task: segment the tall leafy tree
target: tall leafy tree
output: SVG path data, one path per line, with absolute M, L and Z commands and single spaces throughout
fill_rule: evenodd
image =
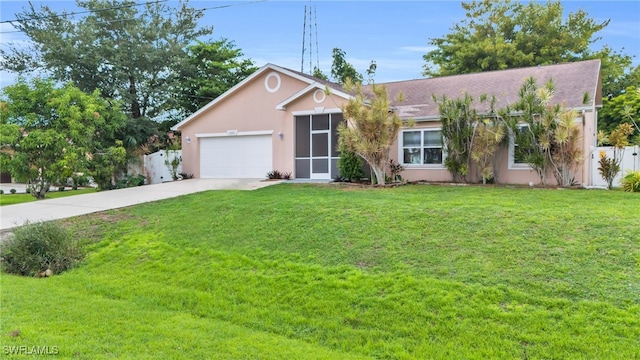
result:
M 332 52 L 332 58 L 333 58 L 331 70 L 331 75 L 335 81 L 341 84 L 346 84 L 349 78 L 353 83 L 362 83 L 364 77 L 353 67 L 354 66 L 345 60 L 346 52 L 338 48 L 334 48 Z
M 97 90 L 88 95 L 71 84 L 57 88 L 51 80 L 34 79 L 30 84 L 21 79 L 15 85 L 4 88 L 2 92 L 2 105 L 0 109 L 0 131 L 2 135 L 2 167 L 8 169 L 12 176 L 31 185 L 32 194 L 39 199 L 44 198 L 46 192 L 55 181 L 64 181 L 75 173 L 102 170 L 100 166 L 91 164 L 95 157 L 106 159 L 112 163 L 118 160 L 114 155 L 125 150 L 114 141 L 115 133 L 125 124 L 126 116 L 120 109 L 102 98 Z
M 323 80 L 329 80 L 328 76 L 324 74 L 320 68 L 314 66 L 313 72 L 312 75 L 317 78 L 319 78 Z
M 162 119 L 172 107 L 173 95 L 179 85 L 178 71 L 188 61 L 187 46 L 195 39 L 212 33 L 212 27 L 198 27 L 198 20 L 204 15 L 202 11 L 189 7 L 186 1 L 182 1 L 174 8 L 160 2 L 148 2 L 142 5 L 130 0 L 77 0 L 78 7 L 90 12 L 82 18 L 75 19 L 64 12 L 59 13 L 44 5 L 37 8 L 30 3 L 28 8 L 16 15 L 18 20 L 15 26 L 29 37 L 33 46 L 25 50 L 16 45 L 0 50 L 0 66 L 5 69 L 21 73 L 31 70 L 45 70 L 50 72 L 54 79 L 64 82 L 71 81 L 81 90 L 90 93 L 99 88 L 104 97 L 121 99 L 131 118 Z
M 206 42 L 198 41 L 193 45 L 187 46 L 187 61 L 182 64 L 180 75 L 180 90 L 175 95 L 179 111 L 181 116 L 189 115 L 222 94 L 257 70 L 257 68 L 250 59 L 243 59 L 243 54 L 241 50 L 235 47 L 235 43 L 227 39 L 221 39 L 213 42 Z
M 629 123 L 634 125 L 637 140 L 640 140 L 640 126 L 637 119 L 640 119 L 640 88 L 629 86 L 625 92 L 615 97 L 607 98 L 603 99 L 603 109 L 599 112 L 598 125 L 598 130 L 602 131 L 606 133 L 611 132 L 616 129 L 619 124 L 624 123 Z
M 600 38 L 595 35 L 608 25 L 608 21 L 598 22 L 582 10 L 563 16 L 563 8 L 560 1 L 532 2 L 482 0 L 461 3 L 466 13 L 464 19 L 452 27 L 450 32 L 442 37 L 430 39 L 430 44 L 437 47 L 425 55 L 424 76 L 442 76 L 575 61 L 598 58 L 602 59 L 603 91 L 605 95 L 611 94 L 615 96 L 626 86 L 627 78 L 630 74 L 631 58 L 606 46 L 597 52 L 589 48 Z

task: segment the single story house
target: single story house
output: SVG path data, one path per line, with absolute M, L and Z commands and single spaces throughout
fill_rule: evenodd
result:
M 337 125 L 344 120 L 340 107 L 352 96 L 339 85 L 296 71 L 271 64 L 267 64 L 231 89 L 173 127 L 182 133 L 182 170 L 199 178 L 262 178 L 271 170 L 290 172 L 297 179 L 331 179 L 338 175 Z M 531 67 L 443 77 L 384 83 L 392 99 L 401 90 L 406 100 L 400 104 L 394 104 L 393 109 L 403 118 L 415 120 L 414 126 L 401 129 L 391 152 L 391 159 L 407 167 L 402 175 L 406 180 L 450 181 L 452 177 L 444 165 L 438 108 L 431 96 L 454 98 L 462 97 L 465 92 L 477 99 L 483 94 L 496 95 L 498 108 L 517 101 L 519 89 L 527 78 L 534 77 L 540 87 L 551 78 L 556 86 L 553 101 L 578 111 L 576 121 L 581 129 L 583 162 L 574 175 L 577 184 L 592 185 L 592 171 L 591 150 L 596 146 L 597 116 L 601 103 L 601 80 L 599 59 L 572 63 Z M 496 181 L 502 183 L 523 184 L 538 183 L 538 175 L 526 164 L 520 163 L 513 156 L 513 142 L 498 153 L 499 165 L 496 170 Z M 587 104 L 583 103 L 585 92 L 589 95 Z M 550 182 L 554 181 L 553 176 L 547 176 Z

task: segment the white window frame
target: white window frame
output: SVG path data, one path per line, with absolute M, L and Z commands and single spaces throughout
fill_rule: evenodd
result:
M 437 131 L 441 132 L 443 130 L 440 128 L 420 128 L 416 129 L 404 129 L 400 131 L 398 141 L 398 162 L 404 166 L 408 169 L 446 169 L 444 163 L 446 158 L 446 154 L 444 145 L 441 141 L 440 147 L 428 146 L 424 146 L 424 132 L 431 131 Z M 420 132 L 420 164 L 404 163 L 404 132 Z M 442 163 L 438 164 L 423 164 L 424 158 L 424 148 L 440 148 L 442 152 Z M 410 148 L 413 146 L 409 146 L 405 148 Z
M 515 135 L 509 130 L 509 151 L 508 149 L 509 164 L 508 168 L 511 170 L 532 170 L 531 166 L 527 163 L 515 163 Z M 529 127 L 529 124 L 517 124 L 518 128 Z

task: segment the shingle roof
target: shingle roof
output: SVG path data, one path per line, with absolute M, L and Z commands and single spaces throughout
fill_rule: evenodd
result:
M 346 92 L 345 90 L 340 84 L 326 80 L 318 78 L 308 74 L 288 68 L 285 68 L 288 70 L 298 75 L 306 78 L 313 81 L 329 87 L 342 92 Z
M 555 90 L 553 99 L 554 103 L 564 103 L 567 108 L 583 108 L 587 106 L 601 105 L 600 80 L 600 60 L 590 60 L 571 63 L 511 69 L 470 74 L 384 83 L 378 85 L 385 85 L 390 98 L 394 99 L 401 90 L 406 100 L 400 104 L 392 104 L 402 118 L 435 118 L 439 115 L 437 105 L 432 98 L 432 94 L 439 98 L 443 95 L 449 98 L 458 98 L 463 96 L 465 92 L 478 101 L 482 94 L 495 95 L 497 100 L 496 107 L 500 108 L 517 101 L 520 88 L 526 79 L 533 76 L 540 86 L 552 79 L 555 86 Z M 589 95 L 589 104 L 583 104 L 583 97 L 586 91 Z M 479 111 L 488 111 L 488 106 L 478 106 Z M 368 85 L 363 87 L 366 93 L 372 87 Z

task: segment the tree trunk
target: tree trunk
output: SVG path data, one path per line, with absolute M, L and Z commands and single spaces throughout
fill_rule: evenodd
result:
M 375 174 L 377 182 L 377 184 L 381 185 L 385 185 L 385 173 L 384 168 L 374 165 L 371 166 Z
M 130 85 L 129 88 L 129 92 L 131 99 L 131 114 L 132 118 L 140 118 L 141 116 L 140 107 L 137 98 L 136 86 L 134 77 L 130 75 L 129 78 Z
M 45 180 L 38 180 L 37 182 L 36 180 L 36 185 L 31 189 L 32 195 L 38 200 L 44 199 L 47 191 L 48 190 L 48 186 Z

